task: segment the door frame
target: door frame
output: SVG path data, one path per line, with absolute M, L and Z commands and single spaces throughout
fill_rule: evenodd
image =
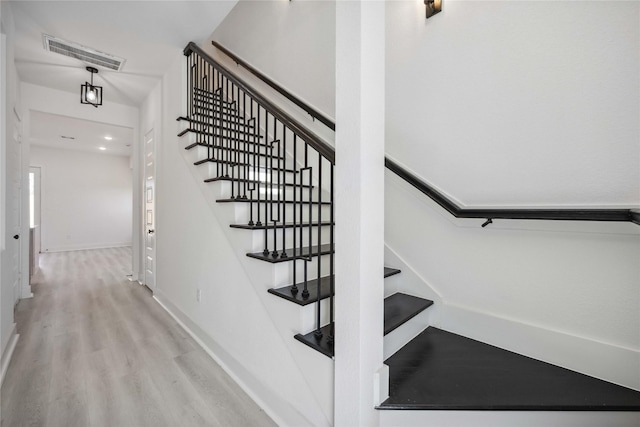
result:
M 156 281 L 157 277 L 156 271 L 157 253 L 157 235 L 155 232 L 157 221 L 157 162 L 156 135 L 155 126 L 152 125 L 143 135 L 140 153 L 142 158 L 141 169 L 142 184 L 140 202 L 141 200 L 141 232 L 142 236 L 141 277 L 141 283 L 148 287 L 153 293 L 157 285 Z M 147 279 L 147 236 L 148 232 L 147 221 L 147 196 L 146 189 L 147 175 L 146 146 L 149 134 L 153 142 L 153 174 L 154 178 L 153 191 L 153 203 L 154 205 L 152 223 L 154 228 L 154 257 L 151 270 L 153 278 L 153 285 L 150 287 Z

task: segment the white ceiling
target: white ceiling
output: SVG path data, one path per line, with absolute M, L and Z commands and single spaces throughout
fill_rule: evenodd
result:
M 199 43 L 207 39 L 238 1 L 230 1 L 33 1 L 10 1 L 15 26 L 15 63 L 21 81 L 77 94 L 79 103 L 80 85 L 91 78 L 85 68 L 87 63 L 44 50 L 42 33 L 127 59 L 121 72 L 100 68 L 93 82 L 103 88 L 103 105 L 110 102 L 139 107 L 155 87 L 172 62 L 182 55 L 182 50 L 190 40 Z M 133 137 L 132 129 L 34 111 L 31 115 L 31 141 L 33 145 L 67 149 L 99 152 L 98 146 L 106 147 L 105 154 L 130 156 Z M 105 135 L 114 136 L 112 141 L 103 140 Z M 62 135 L 76 138 L 63 140 Z
M 102 69 L 93 81 L 103 87 L 103 103 L 112 102 L 135 106 L 139 106 L 189 41 L 200 43 L 209 36 L 238 1 L 23 1 L 11 1 L 15 25 L 15 60 L 20 79 L 25 82 L 79 94 L 80 85 L 91 78 L 82 61 L 44 50 L 42 38 L 43 33 L 77 43 L 106 53 L 125 58 L 126 62 L 121 72 Z
M 133 129 L 70 117 L 34 111 L 30 114 L 31 126 L 31 145 L 51 148 L 77 150 L 88 152 L 101 153 L 108 155 L 130 156 L 134 137 Z M 110 136 L 112 140 L 106 140 L 104 136 Z M 105 151 L 98 148 L 104 147 Z

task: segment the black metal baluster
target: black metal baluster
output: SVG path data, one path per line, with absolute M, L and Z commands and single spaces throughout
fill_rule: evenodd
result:
M 322 259 L 321 252 L 321 243 L 322 229 L 321 225 L 322 217 L 322 157 L 318 154 L 318 197 L 317 242 L 317 296 L 316 300 L 317 312 L 317 328 L 315 332 L 316 338 L 320 338 L 323 334 L 321 330 L 321 296 L 320 292 L 321 272 L 321 263 Z
M 221 133 L 215 133 L 212 128 L 212 133 L 214 136 L 216 166 L 218 178 L 222 177 L 224 173 L 224 166 L 221 160 L 223 157 L 223 143 Z M 223 120 L 223 116 L 224 112 L 221 103 L 218 103 L 215 109 L 214 122 L 220 122 Z M 216 88 L 216 92 L 221 100 L 224 84 L 224 76 L 218 72 L 218 85 Z
M 193 55 L 195 55 L 191 52 L 186 59 L 186 64 L 187 86 L 187 112 L 188 124 L 190 127 L 193 119 L 192 111 L 193 112 L 191 104 L 193 101 L 193 95 L 191 85 L 192 85 L 191 78 L 191 68 L 190 68 Z
M 274 173 L 273 162 L 274 158 L 273 147 L 277 143 L 276 155 L 279 156 L 281 144 L 279 139 L 277 139 L 277 124 L 275 116 L 273 118 L 273 123 L 274 133 L 271 154 L 271 183 L 270 188 L 271 210 L 271 220 L 273 223 L 273 245 L 272 258 L 278 258 L 277 243 L 277 223 L 280 218 L 280 210 L 281 204 L 279 194 L 275 197 L 276 206 L 278 215 L 278 220 L 275 219 L 273 213 L 274 191 L 274 183 L 273 177 Z M 280 182 L 280 170 L 278 169 L 279 161 L 277 158 L 276 163 L 276 168 L 275 173 L 276 177 Z
M 213 159 L 212 135 L 209 127 L 207 131 L 206 137 L 204 139 L 206 144 L 207 150 L 207 159 Z M 212 76 L 210 81 L 213 81 L 215 76 L 214 75 L 215 72 L 212 65 L 209 65 L 208 75 Z M 210 121 L 213 122 L 215 119 L 215 113 L 212 111 L 210 115 L 211 119 Z M 210 83 L 207 85 L 209 86 L 212 84 Z
M 250 148 L 249 141 L 253 142 L 253 136 L 249 137 L 248 130 L 246 125 L 246 121 L 243 121 L 244 131 L 245 129 L 245 134 L 244 138 L 248 141 L 244 144 L 244 149 L 243 156 L 245 164 L 243 168 L 244 173 L 243 174 L 244 179 L 243 190 L 243 194 L 242 198 L 247 199 L 248 184 L 249 158 Z M 246 117 L 247 113 L 247 97 L 246 92 L 243 91 L 243 117 Z M 252 218 L 252 208 L 250 208 L 250 221 Z M 253 203 L 249 203 L 250 207 Z
M 230 179 L 229 170 L 229 139 L 227 134 L 227 137 L 223 137 L 223 141 L 224 147 L 223 155 L 226 160 L 224 163 L 225 167 L 225 177 Z M 229 89 L 229 79 L 225 78 L 225 84 L 224 95 L 225 93 L 224 100 L 228 99 Z M 220 103 L 220 109 L 224 108 L 223 102 L 223 98 L 221 96 Z M 222 135 L 224 135 L 224 132 L 218 132 Z M 232 195 L 233 193 L 233 184 L 232 186 Z M 226 113 L 229 113 L 228 108 Z
M 256 217 L 257 219 L 256 226 L 262 226 L 260 214 L 261 203 L 260 188 L 261 183 L 259 173 L 260 168 L 259 167 L 259 162 L 256 160 L 260 157 L 257 155 L 254 159 L 254 175 L 253 177 L 257 182 L 258 189 L 257 194 L 257 213 Z M 257 106 L 257 125 L 258 133 L 260 133 L 261 127 L 260 125 L 261 121 L 261 112 L 260 103 Z
M 264 225 L 265 223 L 264 234 L 264 248 L 263 253 L 265 256 L 269 256 L 268 243 L 268 228 L 269 220 L 268 216 L 270 207 L 269 201 L 268 188 L 268 181 L 271 181 L 271 179 L 267 180 L 266 177 L 268 176 L 267 173 L 272 173 L 267 171 L 267 161 L 265 160 L 265 218 Z M 265 136 L 266 140 L 269 140 L 269 120 L 268 113 L 265 109 Z
M 327 339 L 328 344 L 332 345 L 334 341 L 334 302 L 335 282 L 334 259 L 335 254 L 334 241 L 334 180 L 333 182 L 334 174 L 334 165 L 330 163 L 330 237 L 330 248 L 331 252 L 330 257 L 330 297 L 329 301 L 330 309 L 330 333 Z
M 304 208 L 303 199 L 304 177 L 303 171 L 309 170 L 308 165 L 308 146 L 305 140 L 304 143 L 304 168 L 300 169 L 301 178 L 300 180 L 301 184 L 300 191 L 300 225 L 301 223 L 300 232 L 300 240 L 301 248 L 300 250 L 302 254 L 303 242 L 303 233 L 304 223 L 303 214 Z M 304 265 L 304 279 L 303 290 L 302 295 L 303 299 L 308 299 L 309 295 L 308 286 L 307 267 L 307 263 L 305 260 Z M 311 211 L 312 210 L 308 209 L 309 215 L 311 218 Z M 311 192 L 309 192 L 310 197 Z
M 296 173 L 297 165 L 297 160 L 296 156 L 297 152 L 297 136 L 294 132 L 293 137 L 293 206 L 293 225 L 292 229 L 293 241 L 293 283 L 291 289 L 291 293 L 295 296 L 299 291 L 296 283 L 297 279 L 296 269 L 298 261 L 296 257 L 297 251 L 296 236 L 297 238 L 297 220 L 296 216 L 297 212 L 297 194 L 296 181 L 297 171 Z M 286 178 L 284 184 L 282 185 L 286 185 Z
M 240 137 L 238 125 L 238 117 L 235 117 L 235 125 L 231 120 L 230 128 L 235 130 L 233 131 L 235 138 L 234 144 L 235 149 L 233 152 L 234 164 L 233 171 L 233 175 L 235 178 L 231 185 L 236 184 L 236 190 L 237 198 L 241 198 L 239 177 L 240 173 L 239 162 L 239 153 Z M 235 96 L 234 101 L 237 103 L 239 116 L 241 111 L 239 97 L 239 88 L 234 84 L 235 92 Z
M 286 178 L 286 152 L 287 154 L 286 146 L 287 148 L 286 140 L 287 128 L 283 123 L 282 148 L 280 155 L 282 159 L 281 166 L 282 172 L 281 177 L 282 177 L 279 183 L 279 194 L 281 195 L 282 211 L 282 248 L 280 256 L 282 258 L 287 258 L 286 247 L 286 206 L 285 202 L 286 198 L 286 184 L 285 186 Z M 294 210 L 295 208 L 295 200 L 294 202 Z
M 199 96 L 199 92 L 198 87 L 200 83 L 200 77 L 201 73 L 200 72 L 202 65 L 202 60 L 200 56 L 197 56 L 196 80 L 194 84 L 196 88 L 197 95 L 196 97 L 196 101 L 198 105 L 202 105 L 198 98 Z M 199 142 L 201 138 L 202 125 L 201 120 L 194 124 L 193 125 L 194 129 L 196 132 L 196 142 Z
M 253 164 L 249 166 L 248 165 L 246 179 L 252 181 L 249 181 L 249 198 L 253 200 L 255 196 L 254 192 L 257 188 L 259 193 L 259 182 L 253 182 L 255 179 L 256 151 L 258 146 L 259 138 L 255 136 L 256 131 L 255 128 L 254 103 L 253 99 L 254 98 L 250 97 L 250 113 L 251 119 L 248 121 L 253 121 L 254 125 L 254 136 L 252 136 L 252 140 L 254 143 L 252 147 L 253 153 Z M 254 226 L 253 202 L 249 203 L 250 207 L 250 220 L 248 224 L 250 226 Z M 253 169 L 253 176 L 248 172 Z

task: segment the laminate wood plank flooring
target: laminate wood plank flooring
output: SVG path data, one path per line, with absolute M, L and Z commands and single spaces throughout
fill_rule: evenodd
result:
M 34 277 L 32 288 L 35 297 L 19 301 L 15 314 L 20 337 L 1 389 L 1 427 L 48 426 L 54 427 L 89 426 L 111 427 L 138 426 L 191 427 L 196 426 L 276 426 L 273 422 L 152 298 L 150 290 L 126 279 L 131 269 L 131 248 L 111 248 L 44 254 L 40 256 L 41 269 Z

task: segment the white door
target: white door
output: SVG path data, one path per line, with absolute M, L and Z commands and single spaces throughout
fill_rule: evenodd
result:
M 152 128 L 145 136 L 144 141 L 144 182 L 144 225 L 145 244 L 144 267 L 144 284 L 152 290 L 155 290 L 155 149 L 154 132 Z
M 21 235 L 21 124 L 20 119 L 14 110 L 13 119 L 13 127 L 10 138 L 7 142 L 7 193 L 6 197 L 7 209 L 7 249 L 9 253 L 11 281 L 13 289 L 14 304 L 20 299 L 21 295 L 20 283 L 21 277 L 21 245 L 24 241 L 28 242 L 28 236 Z
M 30 228 L 34 229 L 34 248 L 30 248 L 30 252 L 40 253 L 41 231 L 41 168 L 39 167 L 30 166 L 29 171 L 29 194 L 30 198 L 29 203 L 30 211 L 29 215 L 30 221 Z

